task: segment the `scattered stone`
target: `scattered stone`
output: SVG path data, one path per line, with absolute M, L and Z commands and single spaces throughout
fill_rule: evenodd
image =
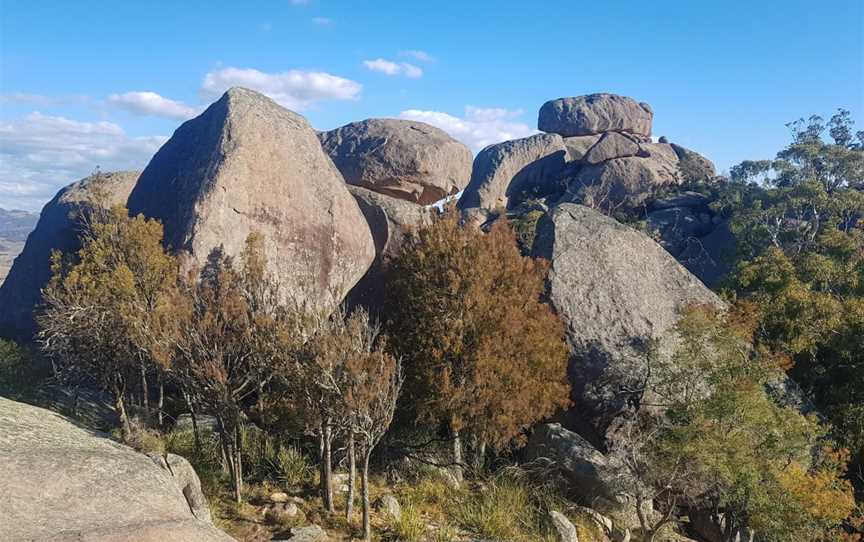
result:
M 305 515 L 294 502 L 282 502 L 265 506 L 263 513 L 264 518 L 268 521 L 274 523 L 286 523 L 305 519 Z
M 376 504 L 376 509 L 394 519 L 395 520 L 399 520 L 401 516 L 401 506 L 397 499 L 392 495 L 387 494 L 379 498 Z
M 457 193 L 465 187 L 471 174 L 472 153 L 465 145 L 455 140 L 442 130 L 422 122 L 391 119 L 369 119 L 349 124 L 328 132 L 318 133 L 322 146 L 349 184 L 360 186 L 382 194 L 424 205 L 430 204 Z
M 290 501 L 291 497 L 287 493 L 281 492 L 273 492 L 268 497 L 270 502 L 275 503 L 285 503 Z
M 584 161 L 589 164 L 599 164 L 615 158 L 619 158 L 635 156 L 640 152 L 640 147 L 634 140 L 627 136 L 617 132 L 608 132 L 601 137 L 597 144 L 592 147 L 584 157 Z
M 291 528 L 291 542 L 327 542 L 329 539 L 325 530 L 317 525 L 308 525 L 310 526 L 296 527 Z
M 662 347 L 669 345 L 671 338 L 668 333 L 680 317 L 681 309 L 690 304 L 706 304 L 723 307 L 719 298 L 683 267 L 666 251 L 644 234 L 594 210 L 582 206 L 564 203 L 554 208 L 539 221 L 532 255 L 551 261 L 548 291 L 550 303 L 565 322 L 568 341 L 572 353 L 570 373 L 576 412 L 586 413 L 596 431 L 596 442 L 602 442 L 613 419 L 626 407 L 625 398 L 616 391 L 643 377 L 645 368 L 644 351 L 652 341 L 660 341 Z
M 607 93 L 601 93 L 583 96 L 564 98 L 548 101 L 540 108 L 538 119 L 538 129 L 545 132 L 559 134 L 565 137 L 597 134 L 611 131 L 628 132 L 644 136 L 650 136 L 653 117 L 653 112 L 648 104 L 637 102 L 631 98 Z
M 42 302 L 41 291 L 47 284 L 51 276 L 51 253 L 55 250 L 70 254 L 80 248 L 78 237 L 79 226 L 74 217 L 97 208 L 108 208 L 114 205 L 124 204 L 141 172 L 135 171 L 101 172 L 82 179 L 63 188 L 43 208 L 37 225 L 27 238 L 24 248 L 15 260 L 5 280 L 0 287 L 0 336 L 28 342 L 37 330 L 32 311 Z
M 162 220 L 166 245 L 188 254 L 196 267 L 203 266 L 218 249 L 230 257 L 240 254 L 250 233 L 256 232 L 262 235 L 269 268 L 283 288 L 283 294 L 325 310 L 332 308 L 364 274 L 374 259 L 374 245 L 366 221 L 330 158 L 323 151 L 317 136 L 305 119 L 255 91 L 233 87 L 199 116 L 182 124 L 146 166 L 128 200 L 129 212 Z
M 229 542 L 233 539 L 199 517 L 203 517 L 202 503 L 190 499 L 190 487 L 194 485 L 190 465 L 177 456 L 169 456 L 164 468 L 149 457 L 72 422 L 53 412 L 0 397 L 0 464 L 3 470 L 4 503 L 0 508 L 0 522 L 5 540 L 72 540 L 158 542 L 183 542 L 191 540 L 206 542 Z M 32 513 L 38 504 L 38 514 Z
M 540 197 L 557 190 L 559 181 L 565 169 L 567 150 L 561 137 L 554 134 L 538 134 L 528 137 L 491 145 L 480 151 L 474 161 L 471 179 L 457 205 L 461 209 L 478 207 L 490 210 L 500 207 L 507 207 L 529 197 Z
M 579 542 L 577 532 L 575 526 L 570 522 L 568 518 L 559 512 L 555 511 L 550 511 L 549 514 L 550 518 L 550 522 L 556 533 L 558 542 Z

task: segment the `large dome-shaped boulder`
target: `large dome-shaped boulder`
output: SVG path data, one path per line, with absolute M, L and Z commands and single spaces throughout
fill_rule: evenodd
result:
M 0 287 L 0 335 L 21 340 L 27 340 L 37 331 L 32 312 L 41 301 L 41 290 L 49 281 L 51 274 L 51 253 L 55 250 L 68 253 L 79 250 L 77 217 L 97 207 L 107 207 L 124 204 L 140 173 L 136 171 L 100 172 L 71 184 L 60 190 L 42 210 L 38 223 L 28 237 L 22 252 L 15 260 L 6 279 Z
M 520 199 L 534 195 L 544 195 L 556 189 L 565 169 L 568 150 L 562 138 L 556 134 L 539 134 L 524 138 L 491 145 L 480 151 L 474 161 L 470 182 L 457 204 L 460 209 L 478 208 L 487 209 L 506 207 Z
M 442 130 L 422 122 L 392 119 L 367 119 L 319 134 L 322 146 L 349 184 L 360 186 L 387 195 L 425 205 L 430 204 L 457 193 L 465 187 L 471 173 L 472 153 L 465 145 L 455 140 Z
M 182 124 L 147 165 L 127 202 L 130 212 L 160 219 L 164 223 L 166 242 L 173 249 L 188 252 L 196 265 L 203 265 L 213 250 L 221 246 L 229 256 L 240 253 L 249 234 L 256 231 L 264 237 L 269 266 L 287 293 L 325 308 L 338 302 L 367 270 L 375 255 L 372 237 L 363 215 L 331 160 L 324 153 L 315 132 L 301 115 L 294 114 L 260 93 L 233 87 L 199 116 Z
M 547 101 L 540 109 L 538 119 L 538 129 L 545 132 L 559 134 L 566 137 L 589 135 L 612 131 L 625 132 L 643 136 L 651 136 L 653 113 L 648 104 L 638 102 L 628 97 L 605 93 L 599 93 L 576 97 L 568 97 Z
M 685 306 L 693 304 L 708 304 L 721 307 L 723 302 L 660 246 L 645 235 L 587 207 L 566 203 L 557 206 L 539 221 L 532 255 L 551 261 L 548 283 L 549 300 L 566 325 L 567 337 L 572 353 L 570 368 L 576 411 L 588 417 L 597 442 L 602 442 L 611 423 L 625 406 L 628 396 L 620 391 L 644 376 L 646 350 L 653 340 L 665 341 Z
M 391 260 L 399 254 L 402 245 L 408 237 L 412 229 L 432 219 L 433 209 L 378 193 L 358 186 L 349 186 L 349 190 L 356 200 L 370 228 L 375 245 L 376 255 L 375 260 L 364 276 L 349 293 L 347 302 L 351 305 L 361 305 L 376 314 L 383 306 L 386 290 L 387 269 Z
M 199 485 L 193 469 L 181 458 L 169 455 L 167 460 L 173 467 L 184 466 L 182 476 L 160 467 L 151 458 L 70 421 L 53 412 L 0 397 L 0 463 L 3 473 L 3 504 L 0 508 L 0 523 L 4 540 L 32 540 L 114 542 L 183 542 L 192 540 L 204 542 L 229 542 L 233 539 L 210 524 L 203 496 L 188 489 Z M 192 502 L 184 495 L 184 491 L 195 496 Z

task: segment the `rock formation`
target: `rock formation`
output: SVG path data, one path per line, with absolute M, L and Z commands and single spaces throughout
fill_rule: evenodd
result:
M 0 397 L 0 467 L 3 473 L 3 504 L 0 508 L 0 520 L 4 540 L 32 540 L 114 542 L 183 542 L 192 540 L 204 542 L 227 542 L 233 539 L 193 513 L 202 503 L 192 506 L 170 472 L 159 467 L 148 457 L 67 420 L 56 413 Z
M 481 151 L 475 159 L 470 182 L 459 202 L 459 208 L 465 210 L 477 208 L 491 210 L 500 207 L 512 208 L 526 199 L 546 198 L 550 203 L 558 201 L 581 203 L 606 210 L 633 209 L 640 206 L 660 189 L 677 186 L 688 180 L 711 180 L 715 174 L 713 164 L 702 156 L 681 146 L 665 143 L 652 143 L 650 137 L 653 114 L 649 106 L 626 97 L 609 94 L 596 94 L 548 101 L 540 110 L 537 127 L 548 133 L 492 145 Z
M 464 188 L 471 173 L 472 154 L 466 146 L 452 138 L 442 130 L 421 122 L 391 119 L 367 119 L 319 134 L 322 146 L 349 184 L 363 187 L 379 193 L 425 205 L 430 204 L 457 193 Z
M 16 259 L 0 289 L 0 335 L 21 340 L 28 340 L 36 330 L 33 311 L 41 300 L 41 290 L 51 277 L 50 260 L 52 250 L 67 252 L 79 250 L 76 217 L 97 206 L 106 207 L 125 203 L 139 175 L 136 171 L 98 173 L 73 183 L 59 191 L 43 209 L 36 227 L 29 235 L 23 250 Z
M 539 221 L 532 255 L 550 260 L 549 300 L 566 325 L 567 339 L 572 352 L 570 371 L 576 411 L 586 413 L 598 443 L 603 443 L 607 431 L 618 413 L 626 407 L 627 396 L 618 391 L 631 381 L 644 375 L 644 354 L 651 340 L 664 340 L 685 306 L 692 304 L 710 304 L 720 307 L 723 303 L 661 247 L 645 235 L 587 207 L 564 203 L 554 208 Z
M 165 226 L 166 245 L 190 254 L 194 263 L 201 266 L 215 248 L 222 247 L 229 256 L 241 252 L 248 234 L 258 232 L 264 237 L 269 266 L 288 295 L 310 300 L 322 307 L 333 306 L 363 276 L 375 256 L 372 237 L 361 212 L 331 160 L 323 152 L 315 132 L 301 116 L 287 110 L 261 94 L 243 88 L 232 88 L 198 117 L 181 125 L 145 168 L 127 203 L 131 213 L 160 219 Z
M 637 102 L 631 98 L 607 93 L 600 93 L 583 96 L 562 98 L 548 101 L 541 107 L 538 117 L 538 129 L 545 132 L 560 134 L 565 137 L 589 135 L 612 131 L 625 132 L 643 136 L 650 136 L 653 118 L 653 112 L 648 104 Z

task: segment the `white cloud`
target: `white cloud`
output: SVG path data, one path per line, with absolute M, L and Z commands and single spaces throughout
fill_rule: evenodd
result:
M 83 122 L 34 112 L 23 118 L 9 121 L 0 121 L 0 207 L 37 210 L 54 195 L 59 188 L 90 174 L 98 165 L 102 170 L 135 169 L 143 168 L 155 152 L 168 138 L 160 136 L 130 137 L 119 125 L 109 122 Z
M 400 53 L 402 56 L 406 56 L 411 57 L 422 62 L 434 62 L 436 59 L 428 53 L 424 51 L 420 50 L 407 50 Z
M 422 69 L 414 65 L 404 62 L 398 63 L 381 58 L 371 60 L 364 60 L 363 63 L 366 68 L 375 71 L 386 74 L 388 76 L 403 75 L 410 78 L 420 78 L 423 74 Z
M 135 91 L 122 94 L 114 94 L 109 97 L 109 103 L 139 115 L 146 115 L 185 120 L 194 116 L 199 112 L 197 109 L 180 102 L 166 98 L 156 93 L 147 91 Z
M 357 99 L 362 89 L 361 85 L 355 81 L 323 72 L 295 70 L 279 73 L 268 73 L 253 69 L 229 67 L 207 73 L 202 83 L 200 93 L 203 98 L 209 101 L 218 97 L 229 88 L 235 86 L 245 87 L 263 93 L 287 108 L 298 110 L 305 109 L 320 101 L 331 100 L 352 100 Z
M 399 114 L 400 118 L 425 122 L 442 129 L 456 139 L 464 143 L 476 152 L 491 144 L 529 136 L 538 132 L 524 123 L 516 121 L 523 111 L 513 111 L 500 108 L 479 108 L 466 105 L 464 117 L 460 118 L 444 112 L 428 110 L 420 110 L 414 109 L 403 111 Z
M 320 26 L 328 26 L 333 24 L 333 19 L 326 17 L 314 17 L 310 20 L 312 20 L 313 24 Z

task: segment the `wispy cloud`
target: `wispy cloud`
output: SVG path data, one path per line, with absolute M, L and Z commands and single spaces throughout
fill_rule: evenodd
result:
M 311 19 L 314 24 L 320 26 L 329 26 L 334 23 L 333 19 L 326 17 L 314 17 Z
M 92 101 L 89 97 L 81 95 L 77 96 L 48 96 L 35 94 L 21 93 L 9 93 L 5 94 L 0 94 L 0 103 L 13 104 L 19 104 L 44 107 L 56 106 L 71 103 L 84 103 Z
M 367 69 L 385 74 L 389 76 L 403 75 L 410 78 L 420 78 L 423 74 L 423 70 L 417 66 L 404 62 L 395 62 L 381 58 L 371 60 L 364 60 L 363 64 Z
M 460 118 L 444 112 L 429 110 L 414 109 L 403 111 L 399 114 L 400 118 L 425 122 L 438 127 L 447 132 L 454 138 L 464 143 L 476 152 L 489 145 L 495 143 L 529 136 L 537 132 L 526 124 L 517 120 L 523 113 L 519 110 L 510 110 L 499 108 L 480 108 L 466 105 L 464 116 Z
M 408 50 L 400 52 L 400 55 L 410 57 L 422 62 L 434 62 L 436 59 L 428 53 L 422 50 Z
M 109 96 L 108 102 L 116 107 L 126 110 L 139 115 L 163 117 L 184 120 L 192 117 L 198 114 L 199 110 L 184 103 L 166 98 L 154 92 L 146 91 L 133 91 Z
M 242 86 L 262 93 L 270 97 L 282 105 L 291 109 L 300 110 L 305 109 L 320 101 L 335 100 L 353 100 L 358 98 L 363 86 L 354 81 L 324 72 L 293 70 L 277 73 L 269 73 L 249 68 L 229 67 L 207 73 L 202 83 L 200 91 L 201 97 L 208 101 L 216 98 L 231 86 Z
M 131 137 L 119 125 L 109 122 L 84 122 L 34 112 L 22 118 L 9 121 L 0 121 L 0 207 L 38 210 L 59 188 L 89 174 L 99 165 L 103 170 L 132 169 L 143 168 L 155 152 L 168 138 L 163 136 Z

